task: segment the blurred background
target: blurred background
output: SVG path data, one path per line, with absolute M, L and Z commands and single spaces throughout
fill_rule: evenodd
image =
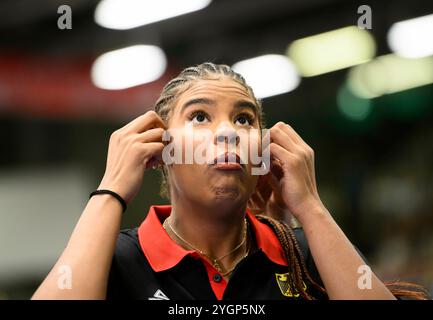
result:
M 263 102 L 268 127 L 281 120 L 289 123 L 315 151 L 318 188 L 323 201 L 350 239 L 361 249 L 378 275 L 385 280 L 399 279 L 419 282 L 433 292 L 433 2 L 429 0 L 387 0 L 366 2 L 341 0 L 141 0 L 60 0 L 0 0 L 0 299 L 28 299 L 46 275 L 60 254 L 92 191 L 97 187 L 104 172 L 109 134 L 152 107 L 164 84 L 185 67 L 208 61 L 230 65 L 243 74 Z M 160 181 L 159 173 L 148 171 L 139 194 L 123 217 L 123 228 L 135 227 L 145 218 L 149 205 L 167 203 L 155 189 Z

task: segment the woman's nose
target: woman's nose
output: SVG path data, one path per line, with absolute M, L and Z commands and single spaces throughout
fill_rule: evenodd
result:
M 217 144 L 221 144 L 221 143 L 237 145 L 239 144 L 239 136 L 237 132 L 233 127 L 233 126 L 225 124 L 226 125 L 220 125 L 215 132 L 214 139 L 214 143 Z

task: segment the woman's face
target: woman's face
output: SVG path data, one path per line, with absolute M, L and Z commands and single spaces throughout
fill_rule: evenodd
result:
M 221 208 L 222 214 L 231 208 L 246 204 L 256 185 L 258 176 L 252 174 L 251 169 L 258 166 L 256 160 L 252 163 L 250 150 L 252 145 L 260 153 L 261 143 L 259 117 L 254 99 L 248 93 L 244 87 L 226 76 L 215 80 L 200 80 L 195 82 L 184 91 L 176 101 L 168 125 L 176 144 L 181 143 L 182 157 L 182 163 L 172 164 L 168 166 L 171 193 L 174 199 L 184 198 L 204 206 Z M 199 155 L 202 160 L 197 162 Z

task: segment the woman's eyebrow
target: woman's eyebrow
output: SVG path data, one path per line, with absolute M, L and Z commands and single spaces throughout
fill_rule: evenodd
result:
M 181 113 L 183 113 L 186 108 L 192 105 L 197 104 L 203 104 L 212 106 L 215 105 L 215 101 L 207 98 L 194 98 L 190 100 L 189 100 L 183 104 L 182 108 L 181 109 Z
M 234 107 L 237 109 L 243 108 L 247 108 L 251 110 L 254 114 L 255 115 L 257 115 L 257 107 L 253 102 L 246 100 L 239 100 L 235 103 Z
M 213 100 L 208 98 L 194 98 L 189 100 L 182 105 L 181 112 L 182 114 L 185 110 L 185 109 L 192 105 L 197 104 L 207 105 L 211 106 L 215 106 L 216 104 L 217 103 Z M 252 102 L 248 100 L 237 100 L 234 105 L 235 110 L 236 109 L 247 108 L 251 110 L 256 116 L 257 113 L 257 106 Z

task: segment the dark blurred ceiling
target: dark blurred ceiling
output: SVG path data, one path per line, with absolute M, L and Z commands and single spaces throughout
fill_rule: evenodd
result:
M 206 61 L 231 64 L 244 59 L 267 53 L 284 53 L 288 44 L 299 38 L 355 24 L 359 17 L 356 9 L 363 4 L 368 4 L 372 8 L 373 20 L 373 27 L 371 31 L 377 42 L 377 55 L 388 54 L 389 50 L 386 43 L 386 34 L 392 24 L 397 21 L 433 13 L 433 0 L 377 0 L 373 1 L 323 0 L 213 0 L 210 5 L 203 10 L 129 30 L 112 30 L 101 27 L 96 24 L 93 17 L 98 0 L 0 0 L 0 53 L 23 54 L 27 56 L 60 57 L 64 59 L 82 57 L 90 61 L 107 51 L 135 44 L 154 44 L 163 48 L 174 70 Z M 302 85 L 291 93 L 268 98 L 266 102 L 268 119 L 304 117 L 310 119 L 315 115 L 319 116 L 330 110 L 335 110 L 335 96 L 347 73 L 346 69 L 315 77 L 302 79 Z M 68 4 L 72 9 L 72 30 L 58 30 L 57 25 L 58 14 L 56 9 L 63 4 Z M 75 68 L 71 62 L 70 67 Z
M 379 44 L 384 43 L 384 36 L 392 22 L 433 12 L 433 0 L 420 0 L 408 2 L 402 0 L 386 1 L 307 0 L 215 0 L 203 10 L 129 30 L 111 30 L 100 27 L 94 22 L 93 15 L 98 0 L 76 0 L 72 1 L 58 0 L 1 0 L 0 5 L 0 46 L 4 49 L 22 49 L 53 54 L 82 55 L 97 55 L 108 50 L 136 43 L 147 43 L 159 45 L 181 66 L 197 63 L 206 60 L 229 63 L 264 53 L 283 53 L 287 45 L 295 39 L 349 25 L 355 24 L 358 18 L 357 7 L 362 4 L 369 4 L 373 10 L 373 33 L 378 39 Z M 66 3 L 72 8 L 73 18 L 73 30 L 57 30 L 57 7 Z M 386 52 L 388 49 L 382 45 L 378 50 Z

